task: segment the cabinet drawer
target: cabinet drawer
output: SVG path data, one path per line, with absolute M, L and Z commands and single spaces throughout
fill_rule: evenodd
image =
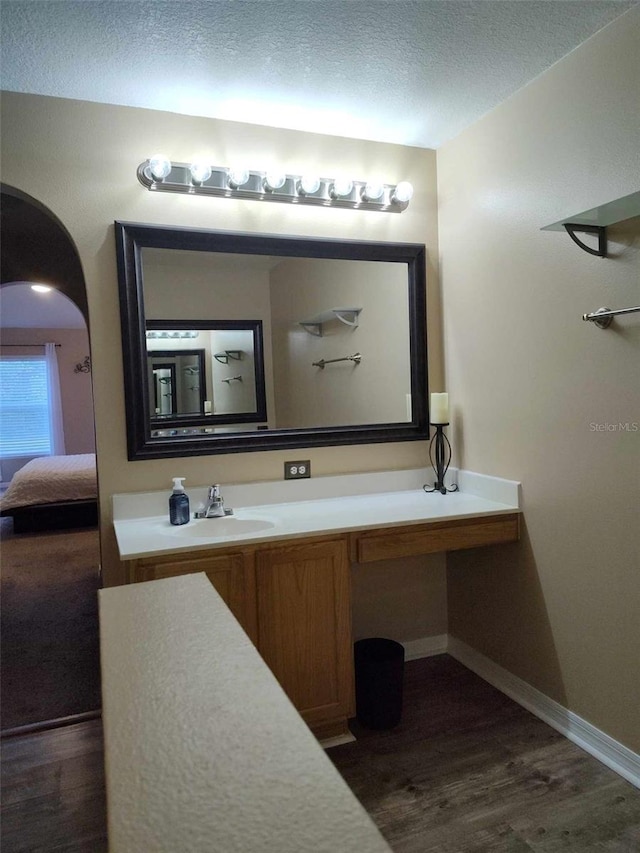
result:
M 515 541 L 519 538 L 519 513 L 508 514 L 508 515 L 456 520 L 367 532 L 355 535 L 352 550 L 353 558 L 359 563 L 438 552 L 456 550 Z

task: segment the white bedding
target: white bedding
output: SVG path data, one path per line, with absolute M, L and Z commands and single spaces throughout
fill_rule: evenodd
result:
M 30 461 L 15 474 L 6 492 L 0 500 L 0 512 L 19 507 L 79 500 L 97 499 L 97 483 L 95 454 L 77 454 L 73 455 L 43 457 Z

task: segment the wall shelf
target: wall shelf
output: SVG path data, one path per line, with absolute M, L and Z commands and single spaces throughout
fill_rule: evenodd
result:
M 607 227 L 630 218 L 640 215 L 640 192 L 635 192 L 628 195 L 597 207 L 568 217 L 546 226 L 541 229 L 547 231 L 565 231 L 580 248 L 589 253 L 601 257 L 607 257 Z M 598 249 L 590 247 L 577 237 L 577 233 L 587 233 L 596 235 L 598 239 Z
M 224 350 L 226 351 L 215 353 L 214 357 L 219 363 L 227 364 L 231 358 L 231 360 L 242 360 L 242 356 L 244 351 L 240 350 Z
M 323 332 L 323 325 L 329 321 L 338 320 L 349 327 L 356 328 L 359 322 L 359 314 L 362 308 L 332 308 L 304 321 L 300 321 L 300 325 L 309 333 L 318 336 L 322 336 Z

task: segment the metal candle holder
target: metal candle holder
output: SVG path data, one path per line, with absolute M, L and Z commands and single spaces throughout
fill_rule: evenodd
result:
M 437 491 L 444 495 L 448 492 L 454 492 L 458 490 L 457 483 L 449 487 L 445 486 L 444 479 L 450 464 L 452 452 L 450 443 L 444 432 L 444 427 L 450 424 L 446 423 L 431 424 L 435 427 L 436 432 L 432 438 L 429 447 L 429 458 L 434 471 L 436 475 L 436 481 L 433 488 L 428 488 L 426 484 L 423 487 L 424 491 L 430 493 Z

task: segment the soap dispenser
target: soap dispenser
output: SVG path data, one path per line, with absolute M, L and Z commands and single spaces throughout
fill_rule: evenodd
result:
M 173 525 L 181 525 L 189 522 L 190 516 L 189 499 L 184 489 L 183 483 L 184 477 L 177 477 L 173 479 L 173 491 L 169 499 L 169 505 L 170 523 Z

